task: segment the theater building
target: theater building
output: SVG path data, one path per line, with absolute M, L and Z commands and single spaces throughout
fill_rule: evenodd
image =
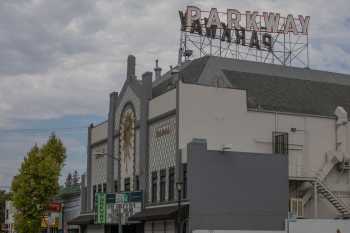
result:
M 129 218 L 122 232 L 178 232 L 179 228 L 183 232 L 207 229 L 262 230 L 284 230 L 284 218 L 324 219 L 345 218 L 350 217 L 350 128 L 348 112 L 350 112 L 350 76 L 341 74 L 211 56 L 207 56 L 182 63 L 162 75 L 157 61 L 154 73 L 146 72 L 139 78 L 135 76 L 135 57 L 129 55 L 127 65 L 127 78 L 121 90 L 110 94 L 109 112 L 107 121 L 89 126 L 86 181 L 82 196 L 86 203 L 82 205 L 82 213 L 77 220 L 84 232 L 117 231 L 117 226 L 94 225 L 94 199 L 96 191 L 109 193 L 142 190 L 144 198 L 142 210 Z M 177 208 L 180 193 L 181 209 Z M 176 182 L 182 187 L 178 193 Z

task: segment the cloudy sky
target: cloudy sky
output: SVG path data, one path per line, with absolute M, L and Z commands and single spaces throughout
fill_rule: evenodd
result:
M 250 10 L 267 11 L 307 15 L 311 16 L 310 28 L 311 38 L 311 68 L 344 73 L 350 73 L 350 18 L 348 12 L 350 5 L 349 0 L 315 0 L 311 1 L 259 0 L 215 0 L 190 1 L 176 0 L 59 0 L 0 0 L 0 159 L 0 186 L 9 186 L 25 154 L 34 143 L 43 143 L 53 130 L 61 137 L 68 150 L 68 157 L 63 174 L 76 169 L 81 173 L 85 170 L 86 127 L 91 121 L 96 123 L 105 119 L 108 105 L 108 96 L 111 91 L 118 91 L 125 79 L 126 68 L 125 61 L 128 54 L 134 54 L 137 58 L 137 76 L 148 70 L 153 70 L 154 61 L 157 57 L 164 70 L 176 63 L 179 35 L 179 27 L 178 10 L 190 4 L 206 9 L 216 7 L 223 12 L 227 8 L 235 8 L 241 11 Z

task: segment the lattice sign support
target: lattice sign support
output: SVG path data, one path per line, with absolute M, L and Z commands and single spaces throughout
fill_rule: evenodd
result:
M 310 17 L 299 15 L 297 18 L 290 14 L 286 17 L 282 17 L 279 13 L 265 12 L 261 14 L 255 11 L 253 12 L 248 11 L 241 13 L 237 10 L 233 9 L 229 9 L 225 12 L 218 12 L 216 8 L 213 8 L 209 11 L 203 11 L 194 6 L 188 6 L 185 11 L 179 11 L 181 26 L 181 30 L 179 54 L 178 62 L 180 63 L 189 59 L 210 55 L 268 63 L 290 66 L 309 67 L 309 36 L 308 29 Z

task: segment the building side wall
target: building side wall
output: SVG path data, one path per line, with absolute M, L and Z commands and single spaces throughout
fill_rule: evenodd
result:
M 68 198 L 63 201 L 64 205 L 64 229 L 79 229 L 79 226 L 71 225 L 73 226 L 68 225 L 68 222 L 73 219 L 79 216 L 80 212 L 81 202 L 80 197 L 81 199 L 80 195 L 76 195 L 78 196 L 72 196 Z
M 209 150 L 221 150 L 224 146 L 228 150 L 234 151 L 258 153 L 273 153 L 272 136 L 273 131 L 288 133 L 289 143 L 289 176 L 302 178 L 307 177 L 318 177 L 322 169 L 328 166 L 332 158 L 325 156 L 327 152 L 336 150 L 336 119 L 316 116 L 269 112 L 247 109 L 247 99 L 245 90 L 227 89 L 180 83 L 179 132 L 179 145 L 184 153 L 186 144 L 194 138 L 206 138 Z M 340 198 L 350 206 L 350 191 L 349 187 L 350 177 L 348 172 L 343 173 L 335 167 L 325 176 L 324 182 Z M 339 214 L 331 204 L 319 194 L 318 218 L 334 218 Z M 312 198 L 305 206 L 304 217 L 315 217 Z M 182 161 L 187 162 L 187 154 L 183 153 Z M 347 124 L 348 136 L 350 124 Z M 349 135 L 346 140 L 350 140 Z
M 336 232 L 343 233 L 350 232 L 350 221 L 348 220 L 340 220 L 326 219 L 318 220 L 315 219 L 311 220 L 298 220 L 295 222 L 290 222 L 289 225 L 289 232 L 292 233 L 327 233 L 331 232 L 338 233 Z
M 91 137 L 91 143 L 93 144 L 100 141 L 108 139 L 107 138 L 107 136 L 108 122 L 106 121 L 92 128 Z
M 168 112 L 172 110 L 176 109 L 176 89 L 174 89 L 170 91 L 151 100 L 149 104 L 149 119 L 151 119 L 158 116 Z
M 91 169 L 92 167 L 92 186 L 100 184 L 106 183 L 106 176 L 107 162 L 106 158 L 107 148 L 107 143 L 103 143 L 92 148 L 92 156 L 91 160 L 92 164 Z
M 152 173 L 157 172 L 157 200 L 159 203 L 160 193 L 160 186 L 159 182 L 160 176 L 160 172 L 163 168 L 166 171 L 165 200 L 168 200 L 168 185 L 169 167 L 175 167 L 176 163 L 176 116 L 171 116 L 161 120 L 157 121 L 149 126 L 149 162 L 148 180 L 149 184 L 148 189 L 149 194 L 148 197 L 150 202 L 152 197 L 151 192 Z
M 301 219 L 294 221 L 290 221 L 287 225 L 285 230 L 281 231 L 253 231 L 231 230 L 210 230 L 206 229 L 196 230 L 192 233 L 281 233 L 285 232 L 292 233 L 338 233 L 336 232 L 343 233 L 350 232 L 350 221 L 348 220 L 321 219 Z
M 276 131 L 288 133 L 290 146 L 289 155 L 289 176 L 312 176 L 325 164 L 325 153 L 335 149 L 335 119 L 277 113 L 273 113 L 248 111 L 247 106 L 246 91 L 242 90 L 217 88 L 180 83 L 179 144 L 180 148 L 184 148 L 193 138 L 203 138 L 207 139 L 208 149 L 220 150 L 223 145 L 230 147 L 232 151 L 264 153 L 272 153 L 272 133 Z M 290 131 L 293 127 L 297 130 L 294 132 Z
M 284 155 L 276 156 L 272 154 L 263 154 L 236 152 L 207 151 L 205 143 L 192 142 L 188 147 L 188 192 L 190 201 L 189 220 L 190 230 L 205 229 L 213 230 L 217 229 L 224 230 L 228 229 L 245 230 L 284 230 L 284 224 L 288 211 L 288 158 Z

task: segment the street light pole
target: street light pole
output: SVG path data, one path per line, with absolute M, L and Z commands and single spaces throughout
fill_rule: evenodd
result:
M 181 233 L 181 217 L 180 213 L 181 209 L 181 193 L 183 184 L 182 182 L 178 182 L 177 181 L 176 186 L 178 193 L 178 202 L 177 219 L 177 233 Z

